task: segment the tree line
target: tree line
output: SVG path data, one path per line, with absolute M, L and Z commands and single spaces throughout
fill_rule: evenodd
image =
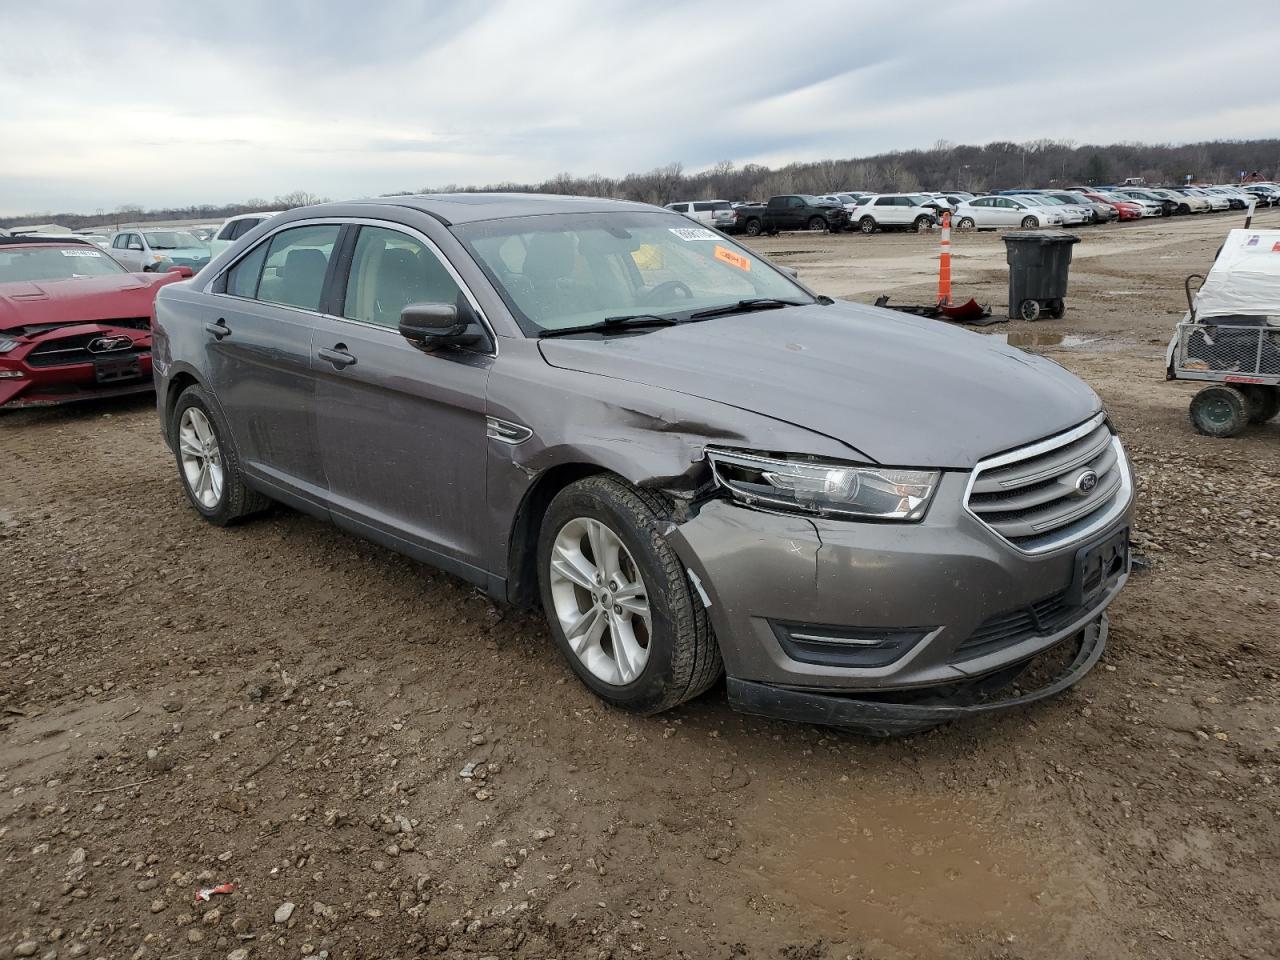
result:
M 1101 185 L 1141 176 L 1154 185 L 1191 182 L 1235 183 L 1242 174 L 1275 181 L 1280 175 L 1280 139 L 1207 141 L 1188 144 L 1078 144 L 1072 140 L 1039 139 L 1020 143 L 998 141 L 982 145 L 968 145 L 939 140 L 927 149 L 888 152 L 867 157 L 799 162 L 777 168 L 751 163 L 741 165 L 725 160 L 705 170 L 689 172 L 678 162 L 619 177 L 562 173 L 538 183 L 505 182 L 485 185 L 426 186 L 389 195 L 443 192 L 521 192 L 600 196 L 660 204 L 692 199 L 762 200 L 782 193 L 824 194 L 840 190 L 899 192 L 926 189 L 956 189 L 978 193 L 1019 187 Z M 217 222 L 231 215 L 265 209 L 287 209 L 324 200 L 302 190 L 270 200 L 257 198 L 230 205 L 200 205 L 144 210 L 136 204 L 91 214 L 43 212 L 0 220 L 0 226 L 10 227 L 53 221 L 75 229 L 104 223 L 191 220 Z

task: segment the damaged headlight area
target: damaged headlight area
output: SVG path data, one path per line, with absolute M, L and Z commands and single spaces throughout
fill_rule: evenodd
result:
M 838 516 L 869 520 L 913 522 L 923 518 L 939 483 L 940 471 L 889 468 L 826 462 L 802 456 L 774 456 L 751 452 L 708 448 L 707 453 L 717 484 L 738 500 L 753 505 L 784 509 L 824 516 Z

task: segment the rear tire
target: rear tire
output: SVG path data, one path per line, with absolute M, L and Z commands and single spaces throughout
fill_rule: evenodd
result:
M 825 233 L 830 226 L 824 217 L 809 217 L 809 229 L 816 233 Z
M 192 385 L 180 395 L 174 406 L 170 428 L 180 481 L 190 503 L 205 520 L 217 526 L 228 526 L 268 508 L 270 500 L 245 484 L 240 460 L 229 431 L 210 397 L 201 387 Z
M 962 230 L 972 230 L 976 228 L 976 223 L 971 217 L 965 217 L 960 219 L 957 225 L 957 229 Z
M 1251 385 L 1241 388 L 1247 399 L 1248 415 L 1248 423 L 1253 424 L 1261 424 L 1275 418 L 1280 411 L 1280 387 L 1272 387 L 1260 385 Z
M 1249 407 L 1248 400 L 1244 393 L 1231 386 L 1215 384 L 1199 390 L 1190 403 L 1189 415 L 1194 428 L 1202 434 L 1217 438 L 1227 438 L 1235 436 L 1242 432 L 1249 422 Z
M 648 715 L 667 710 L 706 691 L 722 675 L 723 661 L 704 604 L 692 586 L 679 559 L 661 532 L 667 511 L 661 498 L 610 476 L 593 476 L 569 485 L 553 499 L 542 522 L 537 551 L 541 597 L 553 638 L 579 679 L 603 700 L 622 709 Z M 570 638 L 577 616 L 590 616 L 598 607 L 603 624 L 583 627 Z M 632 609 L 642 599 L 645 615 Z M 595 544 L 604 547 L 598 559 Z
M 865 235 L 873 234 L 877 228 L 876 222 L 869 216 L 864 216 L 859 222 L 859 230 Z
M 1033 216 L 1028 216 L 1023 218 L 1021 225 L 1022 229 L 1027 230 L 1036 229 L 1039 225 L 1037 218 Z

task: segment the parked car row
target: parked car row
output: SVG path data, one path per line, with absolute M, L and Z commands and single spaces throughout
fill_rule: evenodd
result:
M 938 226 L 944 213 L 952 213 L 952 223 L 960 229 L 980 229 L 1070 227 L 1137 220 L 1146 217 L 1243 210 L 1252 202 L 1259 206 L 1280 205 L 1280 184 L 1262 184 L 1159 187 L 1125 185 L 1117 187 L 1021 188 L 980 196 L 964 191 L 932 191 L 889 193 L 841 191 L 819 196 L 797 194 L 773 196 L 765 204 L 725 200 L 681 201 L 667 204 L 667 208 L 722 231 L 755 236 L 789 230 L 829 231 L 854 230 L 867 234 L 893 229 L 919 231 Z

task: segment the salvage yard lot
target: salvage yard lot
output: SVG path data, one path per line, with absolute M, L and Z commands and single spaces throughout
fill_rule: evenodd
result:
M 29 940 L 60 957 L 216 957 L 391 956 L 916 958 L 1268 958 L 1280 934 L 1280 651 L 1280 421 L 1221 442 L 1195 435 L 1185 416 L 1193 386 L 1163 383 L 1163 346 L 1183 308 L 1182 277 L 1205 270 L 1234 216 L 1154 221 L 1080 231 L 1066 319 L 985 328 L 1050 355 L 1094 385 L 1118 424 L 1139 475 L 1136 550 L 1151 561 L 1116 601 L 1104 665 L 1059 701 L 887 743 L 733 714 L 719 688 L 682 709 L 647 720 L 611 711 L 571 677 L 538 615 L 495 606 L 470 587 L 282 508 L 230 531 L 207 527 L 188 506 L 146 400 L 0 415 L 0 958 Z M 928 302 L 934 294 L 936 235 L 787 235 L 750 241 L 821 292 L 862 301 Z M 1004 306 L 1004 247 L 997 234 L 955 236 L 955 292 Z M 193 904 L 193 891 L 227 881 L 235 892 Z M 1280 226 L 1280 212 L 1266 212 L 1255 223 Z

